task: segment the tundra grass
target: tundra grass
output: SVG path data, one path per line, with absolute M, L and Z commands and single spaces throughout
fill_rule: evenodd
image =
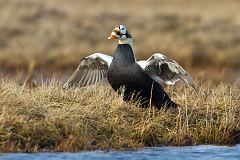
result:
M 137 149 L 142 147 L 166 145 L 177 146 L 204 144 L 233 145 L 240 142 L 240 94 L 239 84 L 226 84 L 198 83 L 198 90 L 194 91 L 183 86 L 179 86 L 175 88 L 171 87 L 167 89 L 173 100 L 180 104 L 179 109 L 165 109 L 157 110 L 152 107 L 146 109 L 139 107 L 138 103 L 131 102 L 127 103 L 108 86 L 94 86 L 83 89 L 74 89 L 66 91 L 62 90 L 62 85 L 54 80 L 49 84 L 44 84 L 34 87 L 22 86 L 13 80 L 1 79 L 0 86 L 0 152 L 26 152 L 49 151 L 75 151 L 100 149 L 105 150 L 120 150 Z

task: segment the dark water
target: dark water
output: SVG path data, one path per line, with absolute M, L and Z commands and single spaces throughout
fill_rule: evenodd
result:
M 8 153 L 0 155 L 0 160 L 46 160 L 44 159 L 53 160 L 76 160 L 80 159 L 87 160 L 93 159 L 104 160 L 111 160 L 115 159 L 120 160 L 120 159 L 135 160 L 148 160 L 152 159 L 171 160 L 240 160 L 240 145 L 235 146 L 231 147 L 223 146 L 215 146 L 199 145 L 201 146 L 187 147 L 166 147 L 148 148 L 137 151 L 113 152 L 114 151 L 109 152 L 97 151 L 87 152 L 71 153 L 67 152 L 57 153 L 34 153 L 30 154 L 24 153 Z

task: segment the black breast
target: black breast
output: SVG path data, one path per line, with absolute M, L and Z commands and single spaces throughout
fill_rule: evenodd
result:
M 165 104 L 168 106 L 172 106 L 176 107 L 174 102 L 171 101 L 169 97 L 163 89 L 160 84 L 156 82 L 144 72 L 140 66 L 136 63 L 133 51 L 130 45 L 126 44 L 118 44 L 114 54 L 114 57 L 110 66 L 108 70 L 107 77 L 110 84 L 115 91 L 119 90 L 121 87 L 125 87 L 124 94 L 124 100 L 128 101 L 132 99 L 135 100 L 139 100 L 143 106 L 148 106 L 150 103 L 158 108 Z

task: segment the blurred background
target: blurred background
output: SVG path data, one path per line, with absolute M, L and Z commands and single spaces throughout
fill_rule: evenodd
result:
M 137 57 L 139 60 L 147 58 L 156 52 L 161 52 L 178 62 L 193 76 L 195 80 L 208 80 L 228 82 L 235 82 L 240 76 L 240 0 L 234 0 L 131 0 L 133 1 L 125 0 L 0 0 L 0 75 L 6 77 L 23 77 L 32 72 L 35 78 L 44 77 L 55 77 L 64 82 L 75 69 L 83 57 L 96 52 L 100 52 L 112 55 L 117 44 L 117 41 L 109 41 L 107 38 L 116 24 L 125 24 L 133 37 L 134 45 Z

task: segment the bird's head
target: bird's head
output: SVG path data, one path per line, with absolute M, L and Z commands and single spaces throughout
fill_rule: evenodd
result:
M 116 25 L 111 34 L 108 38 L 109 39 L 113 39 L 124 40 L 130 38 L 132 38 L 131 34 L 129 33 L 126 27 L 127 26 L 121 25 Z

